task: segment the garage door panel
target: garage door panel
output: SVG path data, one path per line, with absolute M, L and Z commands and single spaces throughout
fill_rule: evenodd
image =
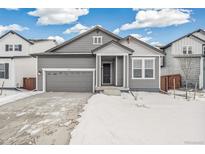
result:
M 65 91 L 72 92 L 91 92 L 93 87 L 93 76 L 92 72 L 62 72 L 54 71 L 52 72 L 47 72 L 46 75 L 46 91 L 52 91 L 61 92 Z

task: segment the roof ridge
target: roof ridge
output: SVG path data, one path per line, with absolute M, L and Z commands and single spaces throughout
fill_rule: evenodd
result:
M 173 43 L 185 37 L 188 37 L 192 35 L 196 32 L 198 32 L 203 31 L 201 32 L 205 33 L 205 30 L 201 29 L 201 28 L 198 29 L 193 31 L 187 34 L 182 36 L 177 39 L 174 40 L 162 47 L 160 48 L 163 49 L 164 49 L 168 47 Z M 195 36 L 195 35 L 194 34 L 194 36 Z
M 93 31 L 97 30 L 98 29 L 108 34 L 109 35 L 110 35 L 120 40 L 121 39 L 122 39 L 121 37 L 109 31 L 104 28 L 100 27 L 102 26 L 97 25 L 96 26 L 90 29 L 85 32 L 78 35 L 60 44 L 44 52 L 53 52 L 53 51 L 62 47 L 80 38 L 88 34 Z

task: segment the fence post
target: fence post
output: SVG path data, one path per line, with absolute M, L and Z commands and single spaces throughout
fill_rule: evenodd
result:
M 175 98 L 175 86 L 176 88 L 175 83 L 175 78 L 173 78 L 173 82 L 174 92 L 174 100 Z
M 195 100 L 197 88 L 197 81 L 195 84 L 194 96 L 194 100 Z

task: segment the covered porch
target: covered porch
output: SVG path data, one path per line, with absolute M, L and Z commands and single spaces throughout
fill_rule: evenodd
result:
M 132 50 L 116 42 L 112 41 L 96 49 L 95 48 L 94 54 L 96 54 L 96 80 L 95 84 L 96 90 L 104 90 L 109 88 L 110 89 L 116 88 L 122 90 L 128 90 L 129 88 L 129 56 L 132 52 L 131 53 Z

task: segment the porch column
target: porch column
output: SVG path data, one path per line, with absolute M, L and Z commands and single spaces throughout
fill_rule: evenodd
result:
M 118 66 L 118 60 L 117 62 L 118 58 L 116 55 L 115 60 L 115 83 L 116 87 L 118 83 L 118 79 L 117 75 L 118 69 L 117 64 Z
M 99 74 L 98 72 L 99 78 L 99 82 L 98 80 L 99 84 L 99 88 L 101 85 L 101 55 L 99 55 L 99 64 L 98 62 L 99 66 L 99 70 L 98 68 Z
M 95 87 L 99 86 L 98 85 L 98 67 L 99 59 L 98 61 L 99 57 L 100 56 L 96 55 L 96 68 L 95 75 L 96 75 L 95 79 L 96 79 L 95 83 Z
M 200 69 L 199 82 L 199 89 L 205 88 L 203 86 L 204 82 L 203 84 L 204 80 L 204 71 L 203 73 L 204 68 L 203 70 L 204 64 L 203 65 L 204 61 L 204 57 L 201 57 L 200 62 Z
M 126 81 L 127 80 L 126 88 L 129 88 L 129 55 L 126 55 L 127 68 L 126 66 L 127 69 L 126 73 L 127 75 Z
M 127 86 L 125 85 L 126 81 L 125 76 L 126 78 L 125 72 L 126 74 L 125 68 L 126 68 L 125 64 L 127 64 L 125 62 L 126 58 L 125 60 L 125 55 L 123 55 L 123 87 Z

